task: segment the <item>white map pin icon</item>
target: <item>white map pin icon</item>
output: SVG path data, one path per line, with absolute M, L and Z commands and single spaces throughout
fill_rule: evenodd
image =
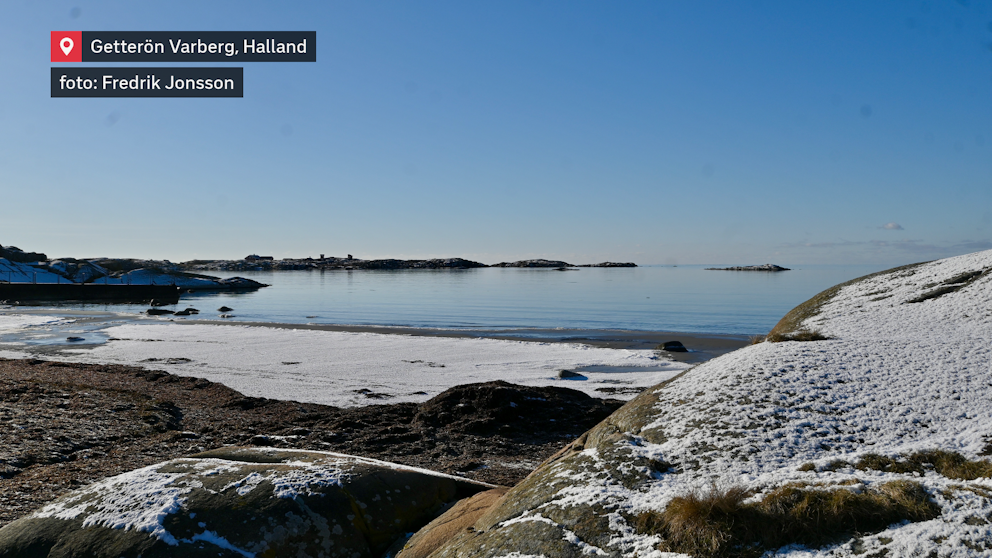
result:
M 73 49 L 74 43 L 72 39 L 68 37 L 64 37 L 60 42 L 60 46 L 65 55 L 68 56 Z

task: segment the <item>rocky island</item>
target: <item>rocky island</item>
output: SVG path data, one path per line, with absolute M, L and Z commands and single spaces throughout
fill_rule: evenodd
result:
M 719 268 L 705 268 L 705 270 L 715 270 L 738 271 L 749 271 L 772 272 L 777 272 L 791 270 L 787 268 L 772 264 L 761 264 L 763 265 L 739 266 Z
M 179 268 L 190 271 L 261 271 L 284 270 L 378 270 L 423 269 L 467 269 L 491 267 L 510 268 L 566 268 L 589 267 L 638 267 L 635 263 L 604 262 L 595 264 L 574 265 L 564 261 L 541 259 L 534 259 L 509 262 L 502 262 L 490 265 L 461 258 L 454 258 L 419 260 L 379 259 L 365 260 L 349 256 L 345 257 L 293 258 L 276 259 L 268 256 L 251 255 L 241 260 L 194 260 L 180 264 Z

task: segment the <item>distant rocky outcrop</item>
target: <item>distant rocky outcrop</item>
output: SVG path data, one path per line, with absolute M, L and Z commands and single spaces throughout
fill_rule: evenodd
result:
M 340 263 L 335 267 L 351 267 L 355 269 L 385 270 L 398 269 L 464 269 L 486 267 L 484 264 L 460 258 L 449 258 L 445 259 L 415 260 L 400 260 L 390 259 L 359 262 L 355 260 L 345 260 L 345 263 Z
M 294 270 L 329 270 L 333 269 L 356 270 L 446 269 L 466 269 L 490 267 L 539 268 L 551 268 L 562 269 L 580 267 L 638 267 L 633 262 L 605 262 L 577 266 L 561 260 L 534 259 L 500 263 L 489 265 L 462 258 L 415 260 L 385 259 L 364 260 L 351 257 L 293 258 L 278 259 L 253 255 L 241 260 L 193 260 L 175 265 L 176 269 L 188 271 L 224 271 L 228 272 L 249 271 Z
M 531 259 L 512 262 L 503 262 L 491 265 L 491 267 L 501 267 L 505 268 L 509 267 L 522 268 L 559 268 L 576 267 L 569 263 L 563 261 L 540 259 Z
M 45 261 L 49 258 L 44 253 L 26 252 L 14 246 L 0 246 L 0 258 L 3 258 L 13 262 L 26 263 Z
M 773 272 L 786 271 L 791 269 L 772 264 L 761 264 L 763 265 L 739 266 L 720 268 L 704 268 L 707 270 L 716 270 L 739 271 L 754 271 Z
M 401 536 L 422 527 L 452 503 L 493 486 L 376 460 L 324 452 L 249 448 L 225 448 L 154 465 L 109 478 L 70 493 L 38 511 L 0 529 L 0 555 L 9 558 L 34 558 L 38 556 L 85 556 L 115 558 L 121 556 L 163 557 L 168 556 L 305 556 L 378 557 Z
M 285 270 L 315 270 L 334 269 L 357 270 L 441 269 L 466 269 L 488 267 L 484 264 L 461 258 L 454 258 L 419 260 L 380 259 L 376 260 L 364 260 L 352 258 L 339 258 L 332 257 L 319 259 L 310 258 L 298 259 L 283 259 L 279 260 L 269 259 L 221 260 L 194 260 L 177 265 L 179 269 L 190 271 L 258 271 Z

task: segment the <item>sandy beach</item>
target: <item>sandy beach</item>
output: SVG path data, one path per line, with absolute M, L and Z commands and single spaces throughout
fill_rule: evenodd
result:
M 495 331 L 311 324 L 287 324 L 149 317 L 143 315 L 16 308 L 0 313 L 0 356 L 8 358 L 41 358 L 71 362 L 148 367 L 183 376 L 203 378 L 229 386 L 247 395 L 347 407 L 361 406 L 379 401 L 420 403 L 456 385 L 501 380 L 521 385 L 570 387 L 596 397 L 631 398 L 645 388 L 667 379 L 691 366 L 747 344 L 743 336 L 697 335 L 663 332 L 517 329 Z M 680 340 L 690 352 L 672 353 L 656 350 L 660 343 Z

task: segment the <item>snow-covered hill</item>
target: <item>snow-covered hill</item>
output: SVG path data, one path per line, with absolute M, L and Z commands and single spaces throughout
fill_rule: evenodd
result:
M 983 457 L 992 451 L 992 250 L 879 273 L 826 291 L 785 317 L 771 337 L 826 340 L 762 342 L 709 361 L 641 395 L 520 484 L 475 524 L 473 531 L 460 534 L 435 556 L 581 555 L 662 556 L 674 551 L 698 555 L 867 556 L 992 556 L 992 465 Z M 705 539 L 713 542 L 709 551 L 692 545 Z

